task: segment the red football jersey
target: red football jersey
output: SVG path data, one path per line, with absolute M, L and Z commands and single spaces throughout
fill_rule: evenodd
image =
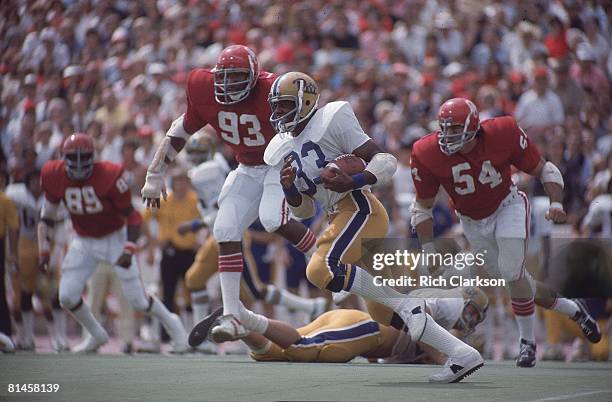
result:
M 63 200 L 70 214 L 75 231 L 81 236 L 99 238 L 118 230 L 126 224 L 126 218 L 120 213 L 131 206 L 131 194 L 126 181 L 122 178 L 123 168 L 119 165 L 105 161 L 95 163 L 91 177 L 83 181 L 75 181 L 70 179 L 65 172 L 65 165 L 63 160 L 54 160 L 46 162 L 41 171 L 41 181 L 43 190 L 48 201 L 56 204 Z
M 465 155 L 458 153 L 449 156 L 442 153 L 438 144 L 437 133 L 431 133 L 420 139 L 413 146 L 411 165 L 414 184 L 419 198 L 425 199 L 434 198 L 441 184 L 450 196 L 454 208 L 460 213 L 474 219 L 483 219 L 496 211 L 502 201 L 509 193 L 511 186 L 511 165 L 529 174 L 536 168 L 541 158 L 539 151 L 517 124 L 513 117 L 506 116 L 486 120 L 481 123 L 481 129 L 476 138 L 477 143 L 474 149 Z
M 263 157 L 265 149 L 272 137 L 276 134 L 270 122 L 271 111 L 268 101 L 268 95 L 271 87 L 277 75 L 266 72 L 261 72 L 258 77 L 257 82 L 247 98 L 235 104 L 225 105 L 216 102 L 214 94 L 214 73 L 206 69 L 194 69 L 189 76 L 187 86 L 187 93 L 188 107 L 184 117 L 184 129 L 189 133 L 193 133 L 208 124 L 213 126 L 219 138 L 229 145 L 235 154 L 238 162 L 248 165 L 264 165 Z

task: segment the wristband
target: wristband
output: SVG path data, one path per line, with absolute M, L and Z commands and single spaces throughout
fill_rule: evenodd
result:
M 559 210 L 564 210 L 563 205 L 559 202 L 551 202 L 550 204 L 550 208 L 561 209 Z
M 363 187 L 367 185 L 365 176 L 363 172 L 352 175 L 353 187 L 354 189 L 358 189 Z
M 292 198 L 297 197 L 301 195 L 296 186 L 293 183 L 289 189 L 285 189 L 283 186 L 283 191 L 287 199 L 288 198 Z
M 191 221 L 191 231 L 196 231 L 200 228 L 201 222 L 201 220 L 197 219 L 195 219 Z
M 422 246 L 422 250 L 427 254 L 434 254 L 436 253 L 436 249 L 433 241 L 429 241 L 431 242 L 424 243 Z
M 128 241 L 124 244 L 124 252 L 126 252 L 128 254 L 132 255 L 136 252 L 137 246 L 134 242 Z

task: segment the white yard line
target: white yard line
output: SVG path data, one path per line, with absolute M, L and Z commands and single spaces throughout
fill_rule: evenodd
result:
M 531 402 L 552 401 L 572 399 L 583 396 L 598 394 L 604 393 L 608 393 L 612 392 L 611 390 L 592 390 L 594 391 L 589 391 L 572 394 L 568 394 L 556 396 L 545 398 L 528 401 Z

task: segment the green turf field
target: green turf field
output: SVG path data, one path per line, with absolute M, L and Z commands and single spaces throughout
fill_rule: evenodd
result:
M 454 401 L 551 400 L 612 401 L 612 363 L 539 363 L 535 369 L 517 369 L 512 362 L 488 362 L 485 367 L 459 384 L 435 385 L 427 383 L 427 377 L 436 368 L 432 366 L 376 365 L 363 362 L 342 364 L 254 363 L 246 357 L 157 356 L 91 356 L 18 354 L 14 355 L 0 355 L 0 400 L 60 400 L 64 401 L 113 400 L 179 401 L 219 400 L 369 400 Z M 58 393 L 32 394 L 9 394 L 6 387 L 10 383 L 58 383 L 61 389 Z

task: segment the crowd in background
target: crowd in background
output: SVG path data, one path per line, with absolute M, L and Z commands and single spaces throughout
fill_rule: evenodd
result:
M 296 70 L 306 72 L 316 80 L 321 91 L 320 106 L 332 100 L 349 100 L 364 129 L 374 140 L 398 157 L 400 165 L 392 188 L 379 190 L 392 218 L 395 233 L 409 236 L 408 209 L 414 195 L 409 166 L 411 143 L 437 128 L 436 113 L 443 100 L 460 96 L 475 101 L 482 119 L 512 114 L 547 157 L 561 168 L 566 186 L 564 203 L 573 230 L 610 236 L 610 216 L 583 224 L 593 200 L 610 193 L 612 165 L 612 129 L 610 80 L 612 76 L 612 7 L 604 0 L 459 0 L 282 1 L 166 0 L 127 1 L 123 0 L 10 0 L 0 10 L 0 132 L 1 136 L 0 167 L 9 171 L 12 183 L 22 181 L 28 172 L 57 157 L 62 139 L 76 131 L 88 132 L 95 140 L 98 158 L 123 164 L 132 177 L 132 190 L 137 199 L 145 171 L 162 136 L 175 118 L 185 111 L 184 83 L 191 68 L 212 67 L 220 50 L 231 44 L 245 44 L 257 53 L 261 69 L 277 73 Z M 523 184 L 533 197 L 544 193 L 533 178 Z M 442 201 L 440 215 L 449 222 L 440 232 L 452 226 L 452 216 Z

